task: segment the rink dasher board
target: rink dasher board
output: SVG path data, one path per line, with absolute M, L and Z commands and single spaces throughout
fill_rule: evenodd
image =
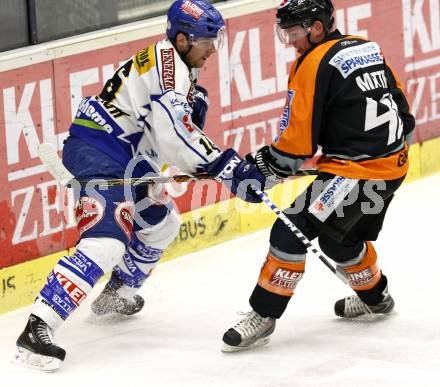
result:
M 273 212 L 263 204 L 247 204 L 238 199 L 234 198 L 182 214 L 182 225 L 179 235 L 166 252 L 161 262 L 167 261 L 183 255 L 257 231 L 271 226 L 275 219 Z M 63 255 L 72 253 L 74 249 L 63 251 L 0 270 L 0 314 L 26 306 L 32 303 L 45 282 L 47 275 L 56 263 Z M 411 182 L 428 175 L 440 172 L 440 138 L 412 145 L 410 149 L 410 167 L 405 183 Z M 297 195 L 312 181 L 314 177 L 305 177 L 286 182 L 275 187 L 268 192 L 271 199 L 282 208 L 288 207 Z

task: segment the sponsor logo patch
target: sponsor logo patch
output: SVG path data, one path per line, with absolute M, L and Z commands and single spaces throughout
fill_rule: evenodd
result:
M 204 11 L 198 6 L 192 2 L 188 0 L 182 4 L 181 9 L 186 13 L 192 16 L 195 20 L 199 20 L 200 18 L 204 13 Z
M 55 272 L 55 275 L 57 279 L 61 285 L 67 293 L 77 308 L 86 297 L 86 293 L 81 289 L 74 283 L 69 279 L 59 272 Z
M 59 308 L 68 315 L 66 317 L 70 314 L 75 310 L 75 308 L 72 304 L 67 301 L 66 302 L 66 298 L 61 297 L 57 294 L 54 294 L 52 299 L 51 301 L 59 307 Z
M 156 63 L 155 60 L 154 45 L 150 45 L 150 46 L 144 49 L 137 53 L 134 59 L 134 65 L 140 75 L 141 75 L 147 72 L 153 67 L 154 67 Z
M 328 62 L 337 69 L 345 79 L 346 78 L 355 71 L 360 68 L 364 68 L 376 65 L 380 65 L 384 63 L 384 58 L 380 48 L 376 42 L 368 42 L 368 43 L 346 48 L 340 51 Z
M 174 53 L 173 49 L 161 49 L 162 69 L 162 75 L 164 90 L 171 90 L 175 89 L 175 66 Z
M 114 216 L 116 221 L 119 226 L 124 232 L 129 239 L 131 238 L 133 223 L 133 216 L 134 206 L 132 202 L 125 201 L 119 204 L 116 208 L 114 212 Z
M 232 174 L 232 171 L 240 164 L 242 160 L 237 156 L 235 156 L 231 158 L 223 169 L 215 178 L 217 181 L 221 182 L 226 179 L 230 178 Z
M 288 90 L 287 93 L 287 100 L 280 122 L 280 131 L 279 133 L 274 140 L 275 145 L 276 144 L 278 143 L 280 138 L 289 125 L 290 118 L 291 112 L 291 105 L 295 94 L 295 90 Z
M 357 185 L 358 181 L 357 179 L 351 179 L 339 176 L 335 176 L 318 197 L 311 204 L 307 210 L 322 222 L 323 222 L 331 215 L 353 188 Z
M 189 115 L 185 115 L 182 120 L 184 126 L 189 133 L 191 133 L 195 130 L 194 129 L 191 125 L 191 121 Z
M 282 268 L 277 268 L 277 269 L 272 276 L 269 283 L 274 286 L 292 290 L 293 291 L 305 273 L 301 272 L 292 271 Z
M 358 40 L 344 40 L 343 42 L 342 40 L 340 44 L 343 46 L 348 46 L 354 44 L 358 42 Z
M 74 255 L 64 257 L 65 259 L 75 266 L 75 268 L 80 270 L 85 276 L 92 266 L 92 262 L 85 257 L 80 251 L 76 251 Z
M 138 272 L 138 268 L 137 266 L 133 261 L 128 253 L 125 253 L 123 258 L 127 268 L 128 268 L 131 274 L 134 275 L 137 270 Z
M 367 268 L 359 272 L 351 273 L 347 273 L 350 286 L 352 287 L 356 287 L 365 285 L 371 282 L 372 281 L 374 276 L 370 268 Z
M 160 259 L 161 255 L 162 257 L 163 250 L 154 248 L 146 245 L 138 241 L 133 244 L 133 241 L 131 242 L 132 246 L 136 252 L 138 254 L 144 259 L 147 261 L 151 262 L 155 262 Z
M 81 197 L 78 202 L 75 212 L 77 227 L 80 234 L 81 235 L 86 231 L 90 229 L 94 226 L 101 221 L 104 215 L 104 209 L 101 203 L 97 200 L 91 197 Z
M 83 125 L 78 119 L 85 120 L 89 120 L 93 123 L 97 124 L 101 128 L 109 133 L 113 133 L 113 128 L 106 120 L 103 116 L 98 110 L 103 109 L 93 101 L 90 100 L 90 97 L 86 97 L 81 101 L 77 111 L 76 118 L 73 123 Z
M 60 312 L 53 304 L 49 303 L 46 299 L 42 298 L 40 298 L 41 303 L 42 303 L 50 308 L 63 320 L 67 319 L 66 318 L 66 316 L 63 316 Z M 62 308 L 64 312 L 70 313 L 71 311 L 64 310 L 64 308 Z M 59 303 L 58 305 L 60 306 Z M 71 309 L 70 307 L 69 309 Z

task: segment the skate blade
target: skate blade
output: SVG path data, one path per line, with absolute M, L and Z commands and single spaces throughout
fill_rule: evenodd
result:
M 263 346 L 269 343 L 270 339 L 270 336 L 268 336 L 257 340 L 253 343 L 247 346 L 231 346 L 225 343 L 223 343 L 223 347 L 221 348 L 221 352 L 226 353 L 236 352 L 250 349 Z
M 60 367 L 62 361 L 59 359 L 53 357 L 36 354 L 26 349 L 21 347 L 17 347 L 17 352 L 12 360 L 12 362 L 18 365 L 47 372 L 53 372 L 57 371 Z
M 360 323 L 374 323 L 387 319 L 396 315 L 398 314 L 394 310 L 389 312 L 383 313 L 369 313 L 361 315 L 354 317 L 350 317 L 338 316 L 341 320 L 342 321 L 348 321 Z

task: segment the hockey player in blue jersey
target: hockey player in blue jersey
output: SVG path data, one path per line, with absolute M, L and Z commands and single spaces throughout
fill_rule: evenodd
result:
M 251 188 L 250 183 L 263 189 L 269 184 L 252 163 L 243 160 L 233 149 L 222 151 L 197 127 L 203 127 L 206 110 L 206 91 L 196 84 L 197 72 L 217 49 L 223 38 L 225 25 L 221 14 L 205 0 L 176 0 L 168 10 L 167 39 L 155 43 L 137 53 L 117 70 L 99 95 L 87 97 L 81 102 L 63 150 L 63 163 L 78 179 L 87 180 L 145 176 L 149 174 L 158 175 L 165 164 L 177 166 L 184 173 L 206 172 L 224 183 L 239 197 L 250 202 L 260 202 L 259 198 Z M 16 361 L 44 370 L 56 370 L 65 358 L 66 351 L 53 343 L 52 334 L 83 301 L 104 273 L 111 271 L 111 276 L 103 291 L 92 305 L 92 310 L 99 315 L 113 312 L 129 315 L 140 311 L 145 302 L 137 292 L 158 262 L 164 250 L 177 235 L 180 225 L 179 217 L 171 202 L 158 197 L 144 186 L 134 188 L 120 187 L 82 189 L 78 194 L 76 217 L 80 236 L 74 255 L 62 257 L 48 276 L 47 282 L 34 303 L 26 327 L 18 339 Z

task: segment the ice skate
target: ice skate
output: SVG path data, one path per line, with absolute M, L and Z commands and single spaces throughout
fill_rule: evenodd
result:
M 66 354 L 65 350 L 59 347 L 52 342 L 53 339 L 50 327 L 41 319 L 35 315 L 31 314 L 24 330 L 17 340 L 17 352 L 13 360 L 15 363 L 29 367 L 42 370 L 48 372 L 56 371 L 60 366 L 61 362 L 64 361 Z
M 384 298 L 379 304 L 375 305 L 367 305 L 356 295 L 349 296 L 337 301 L 334 306 L 335 314 L 340 317 L 349 318 L 353 318 L 364 315 L 386 314 L 391 312 L 394 307 L 394 301 L 388 292 L 387 288 L 383 291 Z
M 118 290 L 123 286 L 122 281 L 118 278 L 114 272 L 113 273 L 109 281 L 99 296 L 95 299 L 91 305 L 92 312 L 99 316 L 111 313 L 116 313 L 129 316 L 137 313 L 141 311 L 145 303 L 143 298 L 139 295 L 135 295 L 131 298 L 125 298 L 118 294 Z
M 233 352 L 247 349 L 262 346 L 268 343 L 270 339 L 270 335 L 275 331 L 276 320 L 268 317 L 264 318 L 254 311 L 252 311 L 245 314 L 245 317 L 238 322 L 233 328 L 231 328 L 224 334 L 223 339 L 224 344 L 221 352 Z

